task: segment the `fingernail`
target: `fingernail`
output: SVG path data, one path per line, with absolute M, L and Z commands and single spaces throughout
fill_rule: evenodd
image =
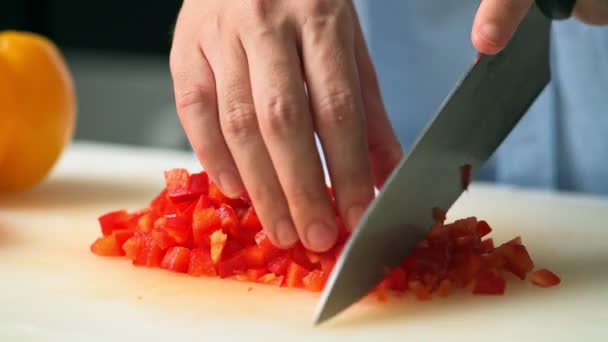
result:
M 228 197 L 235 198 L 241 195 L 242 190 L 239 179 L 234 172 L 229 171 L 225 171 L 220 174 L 219 179 L 219 184 L 221 188 L 223 193 Z
M 483 25 L 480 29 L 480 33 L 484 39 L 493 44 L 498 45 L 504 40 L 504 35 L 502 31 L 498 26 L 492 23 L 488 23 Z
M 311 249 L 315 251 L 322 252 L 329 250 L 333 246 L 336 241 L 337 237 L 337 230 L 323 223 L 318 223 L 317 222 L 308 227 L 308 229 L 306 233 L 307 241 Z
M 277 239 L 279 243 L 282 247 L 290 247 L 298 241 L 298 237 L 294 225 L 288 220 L 286 219 L 281 221 L 277 224 L 275 233 Z
M 352 231 L 357 225 L 363 214 L 365 210 L 366 209 L 362 206 L 358 205 L 355 205 L 348 209 L 347 214 L 348 225 L 348 229 Z

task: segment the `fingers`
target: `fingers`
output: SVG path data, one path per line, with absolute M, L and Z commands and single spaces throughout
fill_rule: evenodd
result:
M 353 22 L 349 12 L 343 12 L 336 16 L 321 17 L 304 25 L 301 32 L 303 63 L 316 130 L 322 145 L 339 211 L 349 229 L 353 230 L 367 206 L 374 197 L 374 183 L 367 148 L 367 138 L 360 84 L 355 55 Z
M 532 5 L 534 0 L 482 0 L 474 21 L 471 37 L 474 47 L 482 53 L 490 55 L 498 53 L 504 48 Z
M 181 26 L 178 24 L 172 49 L 170 59 L 171 72 L 173 80 L 176 104 L 178 115 L 187 136 L 198 158 L 214 182 L 229 196 L 237 196 L 243 192 L 244 188 L 238 174 L 236 166 L 230 154 L 221 131 L 218 117 L 214 75 L 202 51 L 192 43 L 196 38 L 189 32 L 181 30 Z
M 253 95 L 261 131 L 286 198 L 296 228 L 303 244 L 308 248 L 315 251 L 325 251 L 333 246 L 337 238 L 337 231 L 334 214 L 327 192 L 321 162 L 315 145 L 313 124 L 307 102 L 295 37 L 286 30 L 277 30 L 261 34 L 250 34 L 243 38 L 243 43 L 247 52 Z
M 403 156 L 403 151 L 392 126 L 382 100 L 381 91 L 374 67 L 359 23 L 355 16 L 355 49 L 363 103 L 367 126 L 368 144 L 368 150 L 370 156 L 375 185 L 380 188 L 388 178 Z
M 234 40 L 224 39 L 221 56 L 213 63 L 215 70 L 221 70 L 217 77 L 220 119 L 226 141 L 235 160 L 246 188 L 261 221 L 273 242 L 280 247 L 286 248 L 291 246 L 298 241 L 298 236 L 291 218 L 290 211 L 259 129 L 250 86 L 249 73 L 246 56 L 240 43 L 235 35 Z

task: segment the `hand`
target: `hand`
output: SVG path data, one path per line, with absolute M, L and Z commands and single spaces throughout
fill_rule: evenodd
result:
M 170 59 L 178 114 L 192 147 L 213 181 L 229 196 L 237 196 L 246 190 L 266 231 L 277 246 L 288 247 L 300 240 L 308 248 L 315 251 L 324 251 L 332 247 L 337 237 L 335 212 L 328 196 L 320 157 L 316 148 L 314 133 L 318 134 L 323 148 L 339 212 L 350 229 L 355 226 L 365 208 L 374 197 L 374 184 L 380 186 L 401 158 L 402 152 L 384 109 L 377 80 L 352 3 L 348 0 L 273 1 L 269 0 L 185 0 L 178 18 Z
M 471 39 L 474 46 L 479 52 L 491 55 L 500 52 L 506 45 L 534 2 L 534 0 L 483 0 L 480 5 L 474 21 L 471 35 Z M 594 25 L 604 25 L 608 24 L 608 0 L 577 0 L 574 10 L 573 15 L 583 22 Z

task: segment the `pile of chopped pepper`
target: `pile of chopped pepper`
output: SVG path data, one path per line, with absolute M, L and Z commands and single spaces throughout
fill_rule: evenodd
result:
M 134 265 L 168 270 L 198 277 L 221 277 L 293 288 L 302 288 L 316 293 L 322 290 L 349 235 L 340 218 L 336 218 L 340 232 L 338 241 L 332 249 L 321 254 L 307 250 L 300 243 L 289 249 L 279 249 L 272 244 L 259 221 L 251 202 L 246 196 L 236 199 L 226 197 L 204 172 L 190 174 L 186 169 L 175 168 L 164 172 L 166 187 L 143 209 L 133 212 L 122 209 L 104 214 L 98 218 L 102 234 L 91 246 L 91 252 L 101 256 L 126 256 Z M 549 270 L 541 269 L 533 272 L 534 264 L 520 236 L 496 247 L 492 238 L 488 237 L 492 230 L 488 222 L 471 217 L 445 224 L 445 213 L 435 208 L 434 213 L 437 223 L 428 236 L 397 268 L 387 271 L 386 277 L 375 290 L 381 300 L 387 299 L 387 290 L 402 292 L 410 291 L 420 300 L 430 300 L 433 295 L 446 296 L 454 289 L 469 288 L 474 294 L 503 295 L 506 289 L 506 273 L 510 273 L 523 280 L 532 272 L 529 280 L 537 286 L 548 287 L 560 284 L 560 278 Z M 328 195 L 334 197 L 329 188 Z

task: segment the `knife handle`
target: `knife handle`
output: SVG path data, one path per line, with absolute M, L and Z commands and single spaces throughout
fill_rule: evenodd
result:
M 536 4 L 543 14 L 547 17 L 551 19 L 559 20 L 568 19 L 571 15 L 576 2 L 576 0 L 536 0 Z

